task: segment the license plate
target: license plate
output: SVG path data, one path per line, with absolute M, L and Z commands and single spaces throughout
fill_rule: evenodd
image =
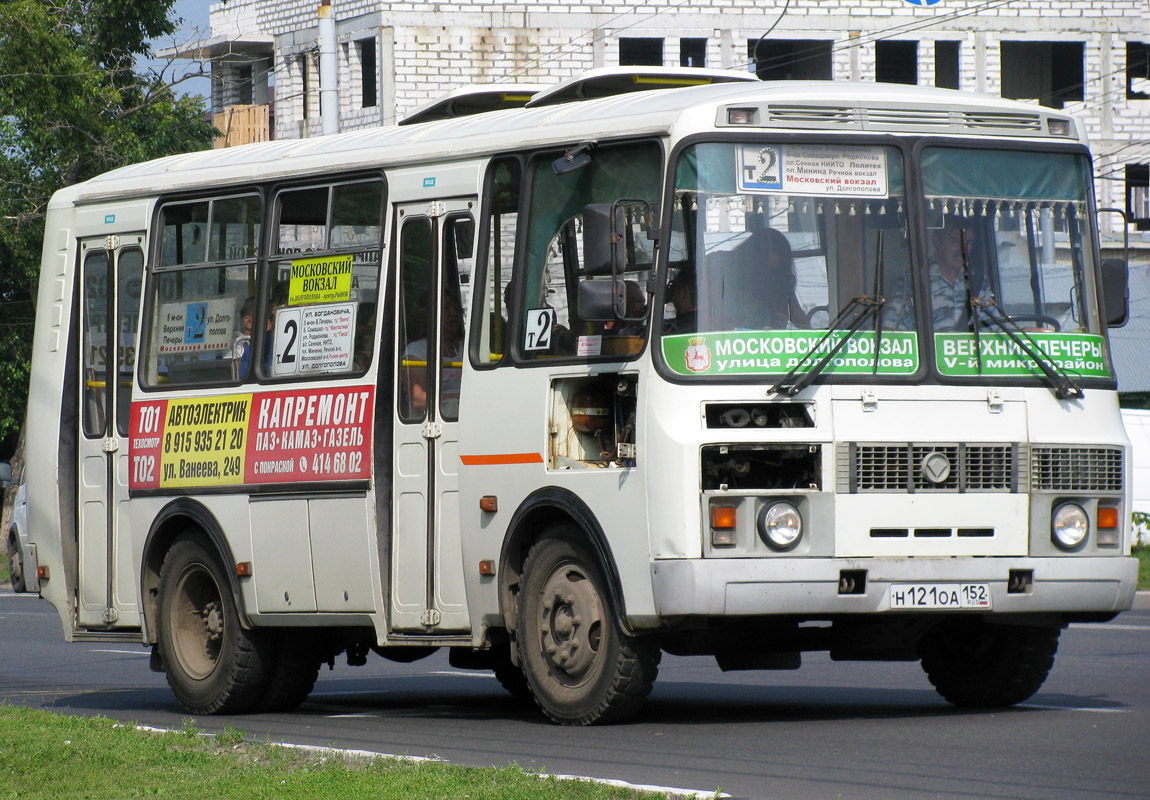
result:
M 991 609 L 991 597 L 989 584 L 971 583 L 955 583 L 953 584 L 892 584 L 888 591 L 889 608 L 894 609 Z

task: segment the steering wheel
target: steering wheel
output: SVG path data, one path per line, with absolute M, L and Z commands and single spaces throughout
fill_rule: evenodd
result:
M 829 310 L 827 305 L 818 305 L 811 308 L 806 312 L 811 329 L 824 329 L 828 326 L 830 321 L 829 316 Z M 825 320 L 816 321 L 815 317 L 819 314 L 827 315 Z

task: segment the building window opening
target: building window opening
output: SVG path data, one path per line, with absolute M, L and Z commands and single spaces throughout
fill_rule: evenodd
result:
M 619 39 L 619 65 L 624 66 L 663 66 L 663 46 L 665 41 L 661 38 L 625 37 Z
M 1150 43 L 1136 42 L 1126 42 L 1126 53 L 1127 99 L 1150 99 Z
M 706 67 L 706 60 L 707 38 L 682 38 L 680 41 L 680 65 L 686 67 Z
M 941 88 L 960 89 L 960 42 L 953 40 L 945 40 L 935 42 L 935 86 Z
M 763 80 L 830 80 L 832 76 L 832 56 L 833 40 L 769 40 L 755 39 L 748 42 L 748 59 L 758 77 Z
M 914 85 L 918 84 L 918 41 L 909 41 L 882 40 L 876 42 L 876 81 L 880 83 L 893 83 Z
M 377 87 L 377 74 L 376 41 L 374 37 L 356 42 L 359 57 L 361 90 L 361 107 L 366 108 L 376 107 L 378 102 Z
M 1013 42 L 1003 41 L 1001 45 L 1002 96 L 1011 99 L 1036 100 L 1043 106 L 1061 109 L 1066 103 L 1084 100 L 1084 44 L 1080 42 Z
M 1129 220 L 1140 231 L 1150 231 L 1150 165 L 1144 164 L 1132 164 L 1125 167 L 1126 192 L 1126 209 Z

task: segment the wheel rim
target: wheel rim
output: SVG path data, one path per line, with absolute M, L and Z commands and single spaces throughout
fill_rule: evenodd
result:
M 224 637 L 224 611 L 221 591 L 213 575 L 201 565 L 194 565 L 183 572 L 176 585 L 169 623 L 173 632 L 173 648 L 184 672 L 194 679 L 201 680 L 210 675 L 219 663 Z
M 565 685 L 576 685 L 586 681 L 598 664 L 606 621 L 604 607 L 598 591 L 585 572 L 576 565 L 565 564 L 558 567 L 549 576 L 542 589 L 539 622 L 539 633 L 542 653 L 552 674 Z

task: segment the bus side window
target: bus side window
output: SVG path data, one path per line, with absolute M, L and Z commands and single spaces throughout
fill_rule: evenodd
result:
M 583 210 L 586 206 L 624 200 L 628 221 L 645 205 L 654 209 L 659 198 L 662 151 L 656 143 L 645 141 L 594 148 L 587 163 L 573 170 L 565 168 L 554 152 L 542 154 L 532 162 L 532 200 L 523 265 L 523 302 L 517 312 L 522 326 L 517 336 L 520 357 L 525 360 L 552 358 L 607 358 L 638 353 L 646 337 L 647 298 L 641 287 L 652 265 L 643 243 L 628 236 L 627 266 L 619 276 L 624 280 L 628 320 L 597 322 L 581 319 L 578 307 L 578 282 L 603 277 L 587 275 L 583 267 L 582 238 Z
M 275 227 L 272 238 L 276 250 L 271 259 L 263 323 L 254 326 L 267 332 L 257 347 L 257 373 L 263 378 L 288 379 L 318 375 L 343 375 L 366 372 L 374 354 L 385 186 L 381 177 L 362 180 L 348 180 L 281 191 L 275 198 Z
M 256 267 L 262 223 L 263 200 L 258 194 L 243 195 L 165 204 L 159 212 L 158 252 L 147 285 L 149 313 L 140 343 L 143 348 L 141 378 L 144 385 L 151 387 L 238 382 L 245 377 L 238 368 L 245 301 L 255 293 Z
M 479 363 L 498 363 L 507 351 L 510 316 L 509 310 L 512 303 L 511 283 L 519 216 L 520 189 L 522 172 L 519 160 L 514 157 L 493 162 L 488 172 L 486 195 L 487 214 L 484 231 L 485 242 L 478 274 L 483 283 L 476 286 L 476 343 L 474 351 Z

